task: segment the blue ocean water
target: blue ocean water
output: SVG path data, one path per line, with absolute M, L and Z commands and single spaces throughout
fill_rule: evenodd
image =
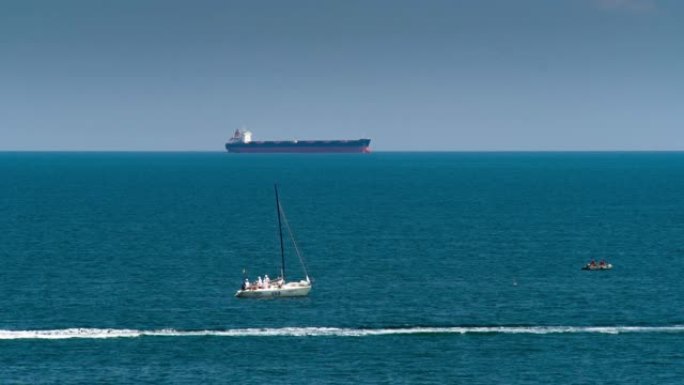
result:
M 0 153 L 0 380 L 3 384 L 106 383 L 223 384 L 227 383 L 370 384 L 384 383 L 543 384 L 680 384 L 684 375 L 684 257 L 684 153 L 375 153 L 367 155 L 241 155 L 218 153 Z M 245 273 L 252 277 L 279 272 L 279 248 L 273 191 L 274 181 L 280 185 L 281 200 L 315 283 L 309 298 L 245 301 L 233 297 Z M 579 270 L 588 260 L 605 258 L 615 266 L 612 271 L 588 272 Z M 288 277 L 303 276 L 291 247 L 286 250 Z

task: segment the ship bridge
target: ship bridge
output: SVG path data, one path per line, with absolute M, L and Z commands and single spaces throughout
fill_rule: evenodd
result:
M 234 143 L 237 142 L 246 143 L 250 143 L 252 140 L 252 133 L 249 131 L 245 130 L 237 129 L 234 134 L 232 138 L 231 137 L 230 142 Z

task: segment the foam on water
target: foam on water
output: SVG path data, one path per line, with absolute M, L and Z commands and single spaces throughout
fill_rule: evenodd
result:
M 53 340 L 79 338 L 84 339 L 130 338 L 149 337 L 201 337 L 205 336 L 226 337 L 358 337 L 394 335 L 437 334 L 584 334 L 590 333 L 605 334 L 638 333 L 684 333 L 684 324 L 674 326 L 494 326 L 418 327 L 366 329 L 323 327 L 250 328 L 218 330 L 200 330 L 196 331 L 188 330 L 165 329 L 151 330 L 83 328 L 76 328 L 45 330 L 0 330 L 0 340 L 21 339 L 46 339 Z

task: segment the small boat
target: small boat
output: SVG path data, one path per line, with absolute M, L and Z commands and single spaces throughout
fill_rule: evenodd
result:
M 308 295 L 312 287 L 312 283 L 309 277 L 304 260 L 298 248 L 286 217 L 279 200 L 278 187 L 274 185 L 276 201 L 276 209 L 278 221 L 281 257 L 281 265 L 280 276 L 271 281 L 267 279 L 263 281 L 251 283 L 247 280 L 243 284 L 242 288 L 236 292 L 235 296 L 239 298 L 265 298 L 288 297 L 300 297 Z M 288 282 L 285 278 L 285 258 L 283 236 L 283 224 L 285 225 L 304 272 L 305 278 L 297 281 Z
M 582 270 L 592 270 L 590 271 L 599 270 L 609 270 L 613 268 L 612 264 L 602 261 L 598 263 L 597 263 L 593 261 L 589 263 L 582 267 Z

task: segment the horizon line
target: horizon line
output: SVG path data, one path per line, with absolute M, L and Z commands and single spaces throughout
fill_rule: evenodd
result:
M 656 150 L 652 149 L 567 149 L 559 150 L 555 149 L 533 150 L 508 149 L 500 150 L 484 149 L 462 150 L 373 150 L 369 153 L 364 154 L 348 153 L 318 153 L 314 154 L 306 153 L 273 153 L 263 154 L 259 153 L 251 154 L 240 154 L 230 153 L 224 150 L 126 150 L 117 149 L 105 150 L 98 149 L 94 150 L 74 149 L 52 150 L 39 149 L 23 150 L 6 150 L 0 149 L 0 153 L 221 153 L 240 156 L 289 155 L 345 155 L 367 156 L 374 153 L 675 153 L 684 152 L 684 149 L 660 149 Z

